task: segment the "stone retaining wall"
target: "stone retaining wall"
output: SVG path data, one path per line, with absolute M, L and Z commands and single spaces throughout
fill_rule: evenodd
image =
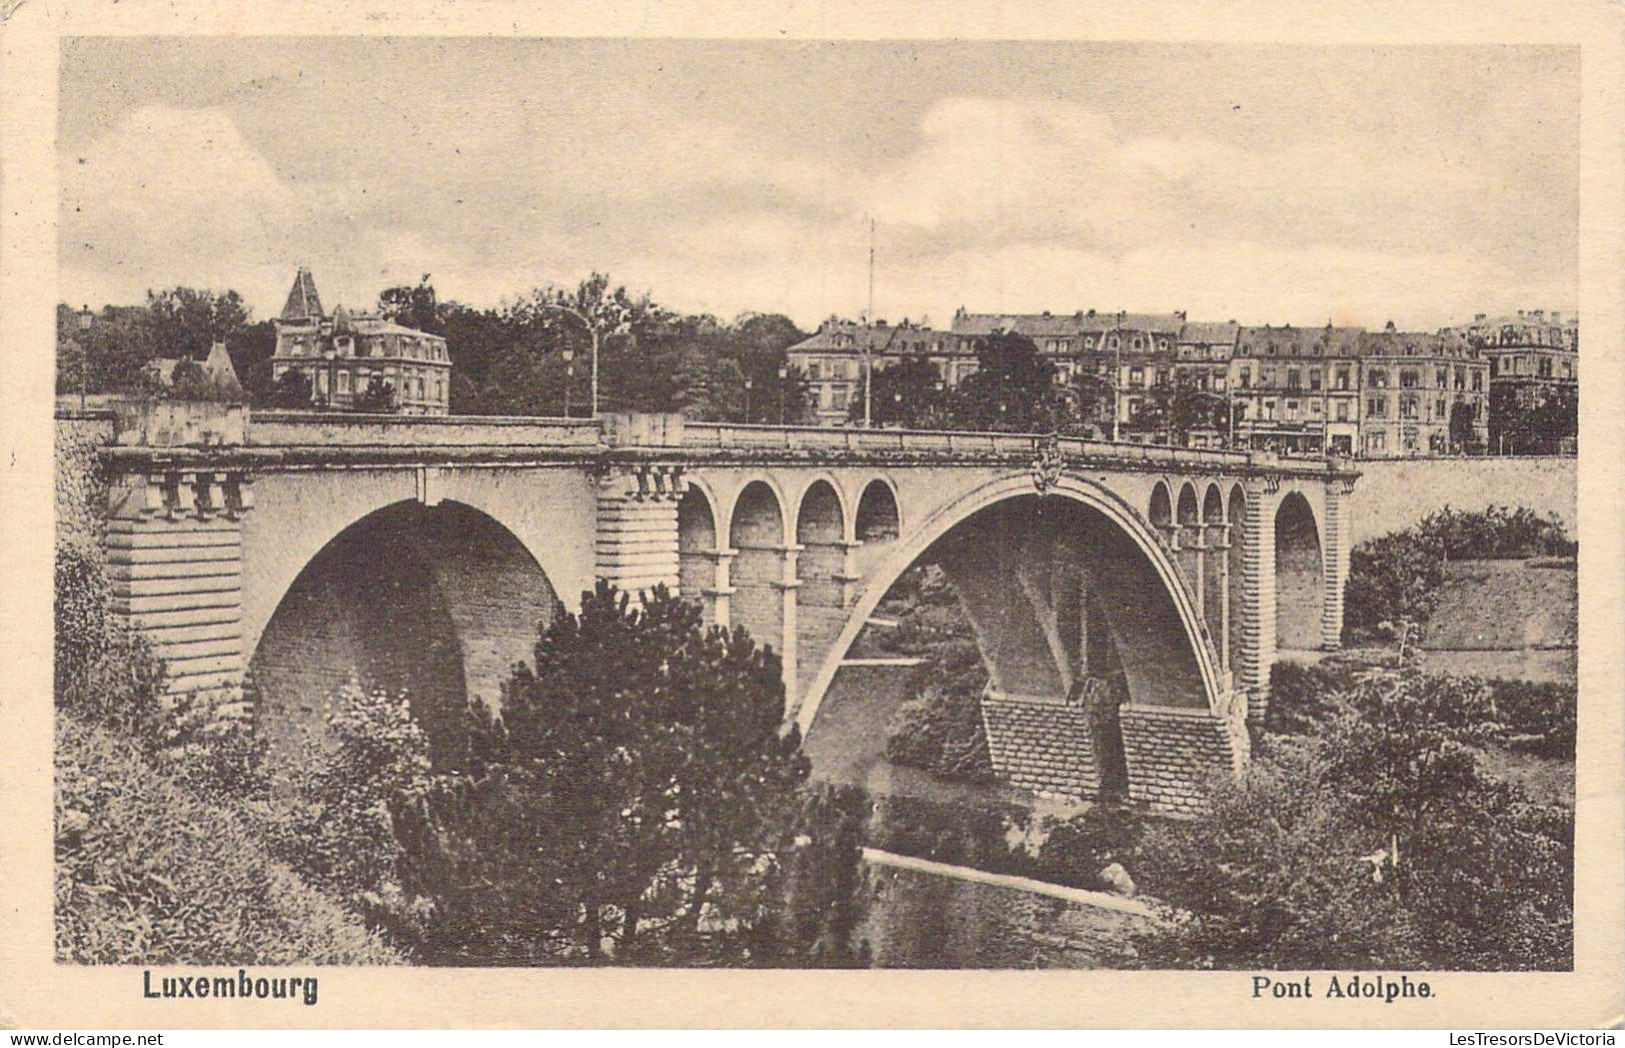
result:
M 1094 744 L 1085 706 L 1057 698 L 989 693 L 982 698 L 981 708 L 991 761 L 996 773 L 1016 787 L 1032 790 L 1040 795 L 1084 798 L 1097 796 L 1101 782 L 1094 758 Z
M 1240 729 L 1209 710 L 1129 705 L 1120 708 L 1121 729 L 1128 770 L 1130 799 L 1156 811 L 1182 815 L 1195 815 L 1200 811 L 1204 784 L 1216 775 L 1240 773 L 1247 759 L 1247 735 Z

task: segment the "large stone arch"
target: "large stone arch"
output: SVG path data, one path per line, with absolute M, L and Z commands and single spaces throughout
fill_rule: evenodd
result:
M 1318 649 L 1321 645 L 1325 594 L 1323 551 L 1318 524 L 1311 504 L 1303 493 L 1291 490 L 1281 497 L 1274 516 L 1276 612 L 1276 646 L 1278 651 Z
M 1125 661 L 1125 674 L 1140 678 L 1138 688 L 1132 680 L 1129 689 L 1139 703 L 1227 712 L 1228 698 L 1215 653 L 1203 637 L 1195 601 L 1164 545 L 1156 539 L 1146 519 L 1106 489 L 1078 477 L 1064 476 L 1046 498 L 1071 503 L 1095 515 L 1104 535 L 1116 537 L 1115 553 L 1133 553 L 1143 571 L 1135 577 L 1136 584 L 1155 581 L 1153 596 L 1169 614 L 1168 629 L 1146 631 L 1124 621 L 1114 633 L 1135 646 Z M 804 735 L 811 727 L 819 706 L 847 652 L 872 613 L 896 580 L 931 548 L 972 517 L 1001 503 L 1036 498 L 1029 473 L 1022 471 L 989 482 L 943 506 L 903 537 L 866 574 L 866 581 L 840 634 L 821 656 L 818 671 L 810 677 L 794 716 Z M 1151 651 L 1159 642 L 1177 639 L 1173 657 L 1189 671 L 1180 685 L 1154 696 Z M 1104 575 L 1093 581 L 1102 605 L 1120 614 L 1134 614 L 1132 602 L 1113 599 L 1125 588 Z M 1138 585 L 1137 597 L 1147 595 L 1145 585 Z
M 392 692 L 404 691 L 429 738 L 436 765 L 453 766 L 462 758 L 462 714 L 471 698 L 495 707 L 513 664 L 530 658 L 540 630 L 561 605 L 550 579 L 523 543 L 499 521 L 468 505 L 448 500 L 432 505 L 404 499 L 368 514 L 333 537 L 304 565 L 280 599 L 251 652 L 250 665 L 258 689 L 257 722 L 274 747 L 290 745 L 300 736 L 320 732 L 331 692 L 353 673 Z

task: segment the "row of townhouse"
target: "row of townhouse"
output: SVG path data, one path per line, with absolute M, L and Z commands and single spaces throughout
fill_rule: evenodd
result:
M 1478 316 L 1472 324 L 1428 334 L 1349 327 L 1299 328 L 1188 321 L 1185 312 L 1034 314 L 970 313 L 960 309 L 947 331 L 911 323 L 866 325 L 832 318 L 789 352 L 790 362 L 808 376 L 820 424 L 845 425 L 851 400 L 862 396 L 865 366 L 879 368 L 913 355 L 933 363 L 941 386 L 952 389 L 976 370 L 978 341 L 995 332 L 1023 333 L 1054 366 L 1058 382 L 1074 384 L 1088 374 L 1109 398 L 1103 425 L 1125 439 L 1268 448 L 1291 453 L 1327 453 L 1384 457 L 1445 453 L 1465 442 L 1484 444 L 1489 428 L 1490 391 L 1496 383 L 1533 380 L 1557 384 L 1577 382 L 1577 320 L 1538 312 L 1517 315 L 1515 324 Z M 1174 434 L 1155 428 L 1166 416 L 1148 408 L 1177 391 L 1214 401 L 1213 423 Z

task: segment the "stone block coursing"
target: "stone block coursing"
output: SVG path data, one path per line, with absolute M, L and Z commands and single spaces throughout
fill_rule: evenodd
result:
M 1247 758 L 1244 732 L 1216 713 L 1203 709 L 1125 705 L 1120 710 L 1120 721 L 1128 773 L 1130 799 L 1156 811 L 1179 815 L 1195 815 L 1200 811 L 1205 783 L 1216 776 L 1239 774 Z
M 1006 695 L 991 693 L 982 697 L 982 713 L 991 761 L 996 773 L 1013 785 L 1036 792 L 1085 799 L 1099 794 L 1100 778 L 1094 759 L 1094 742 L 1086 707 L 1057 698 Z
M 99 460 L 99 450 L 114 441 L 114 420 L 109 412 L 59 415 L 55 422 L 54 472 L 56 535 L 57 543 L 72 545 L 100 556 L 105 543 L 108 484 L 106 474 Z

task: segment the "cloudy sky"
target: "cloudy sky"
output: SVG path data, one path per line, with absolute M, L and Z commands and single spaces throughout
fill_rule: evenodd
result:
M 1576 308 L 1579 58 L 1574 48 L 1338 48 L 1008 43 L 820 43 L 567 40 L 96 38 L 64 42 L 60 91 L 60 294 L 70 302 L 138 302 L 147 288 L 180 284 L 239 289 L 260 317 L 276 312 L 298 262 L 313 266 L 326 303 L 371 304 L 380 288 L 430 273 L 442 296 L 486 306 L 540 283 L 573 281 L 596 269 L 685 312 L 779 311 L 808 327 L 833 312 L 854 317 L 866 307 L 869 218 L 876 222 L 876 314 L 947 321 L 954 310 L 1185 309 L 1196 319 L 1437 327 L 1481 311 Z

